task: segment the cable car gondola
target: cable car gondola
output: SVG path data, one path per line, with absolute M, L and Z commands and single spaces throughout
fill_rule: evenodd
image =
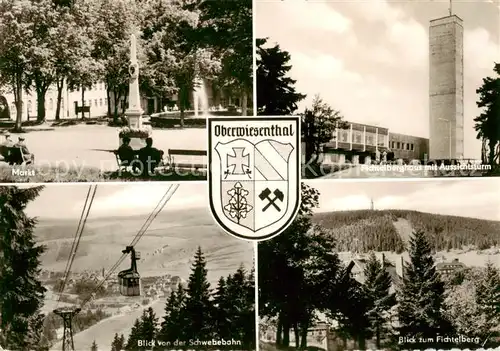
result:
M 119 284 L 120 294 L 124 296 L 141 296 L 141 281 L 139 273 L 137 271 L 137 265 L 136 261 L 140 260 L 140 254 L 136 252 L 133 246 L 127 246 L 125 250 L 121 251 L 125 254 L 130 253 L 131 257 L 131 268 L 123 271 L 119 272 L 118 277 Z

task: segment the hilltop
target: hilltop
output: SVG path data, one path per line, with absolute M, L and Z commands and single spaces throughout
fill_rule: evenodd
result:
M 140 272 L 143 276 L 152 276 L 168 274 L 186 277 L 190 271 L 190 263 L 198 246 L 201 246 L 206 258 L 211 281 L 215 281 L 222 275 L 233 273 L 239 265 L 244 264 L 249 270 L 253 261 L 252 244 L 244 241 L 235 239 L 226 234 L 217 226 L 206 208 L 177 211 L 165 211 L 159 214 L 135 247 L 141 254 L 141 259 L 138 264 Z M 147 215 L 101 218 L 89 218 L 85 227 L 72 269 L 73 273 L 88 270 L 108 270 L 122 255 L 121 250 L 131 242 L 146 220 Z M 78 220 L 40 219 L 34 233 L 38 242 L 46 247 L 46 251 L 42 257 L 42 267 L 47 270 L 63 272 L 69 255 Z M 130 263 L 127 259 L 117 270 L 127 269 Z
M 466 247 L 472 247 L 482 250 L 496 246 L 500 246 L 500 221 L 492 221 L 473 218 L 435 214 L 406 210 L 360 210 L 356 211 L 341 211 L 318 213 L 314 215 L 313 221 L 331 230 L 332 235 L 336 238 L 338 251 L 355 251 L 359 252 L 378 251 L 390 251 L 400 253 L 405 251 L 406 243 L 414 230 L 421 229 L 428 233 L 430 241 L 436 251 L 459 249 Z

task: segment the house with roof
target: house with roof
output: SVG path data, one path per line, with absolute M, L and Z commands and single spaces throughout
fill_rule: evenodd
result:
M 351 273 L 352 277 L 361 284 L 365 284 L 366 278 L 364 271 L 368 261 L 368 257 L 358 255 L 350 261 L 352 266 Z M 382 255 L 382 262 L 384 262 L 384 268 L 389 274 L 392 280 L 391 293 L 395 291 L 396 287 L 402 283 L 402 277 L 397 271 L 395 264 L 394 264 L 385 258 L 385 255 Z
M 447 276 L 451 275 L 466 268 L 466 265 L 462 262 L 460 262 L 458 258 L 456 258 L 449 262 L 440 262 L 436 264 L 436 270 L 439 274 Z

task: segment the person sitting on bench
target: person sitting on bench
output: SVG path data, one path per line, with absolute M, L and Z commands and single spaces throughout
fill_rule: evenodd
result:
M 146 140 L 146 146 L 138 151 L 138 155 L 139 159 L 143 166 L 143 175 L 149 175 L 152 170 L 153 172 L 155 168 L 159 166 L 162 160 L 164 152 L 161 150 L 152 147 L 153 143 L 153 139 L 149 137 Z
M 11 135 L 7 133 L 6 135 L 5 133 L 5 140 L 0 146 L 0 155 L 3 156 L 5 161 L 9 162 L 10 152 L 11 154 L 11 149 L 14 145 L 14 143 L 11 139 Z
M 27 163 L 33 163 L 34 161 L 34 154 L 30 153 L 25 143 L 25 138 L 23 137 L 19 137 L 18 142 L 12 147 L 20 149 L 23 157 L 23 159 L 21 163 L 25 161 Z
M 121 162 L 124 166 L 128 166 L 130 165 L 134 170 L 138 168 L 138 164 L 136 162 L 132 162 L 136 159 L 136 153 L 132 148 L 130 145 L 131 138 L 126 137 L 124 139 L 123 137 L 123 142 L 116 152 Z

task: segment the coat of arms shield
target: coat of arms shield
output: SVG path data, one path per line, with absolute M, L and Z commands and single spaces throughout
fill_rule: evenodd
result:
M 212 214 L 221 227 L 231 235 L 248 240 L 261 240 L 268 239 L 282 232 L 294 219 L 300 205 L 300 117 L 277 117 L 223 118 L 209 117 L 208 122 L 209 195 Z

